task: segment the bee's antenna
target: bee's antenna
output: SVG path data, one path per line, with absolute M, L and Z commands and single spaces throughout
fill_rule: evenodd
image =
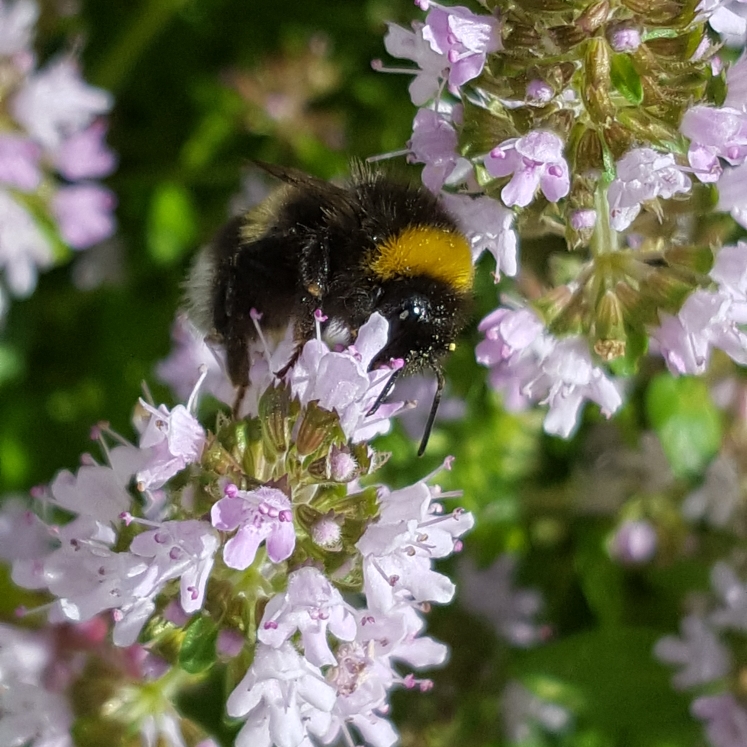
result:
M 424 453 L 428 443 L 440 402 L 445 383 L 443 372 L 440 367 L 434 364 L 432 367 L 437 377 L 437 387 L 426 424 L 419 448 L 417 453 L 418 457 L 422 457 Z
M 404 367 L 399 368 L 394 370 L 381 392 L 372 406 L 366 414 L 368 416 L 375 414 L 375 413 L 392 390 L 399 376 L 404 369 Z

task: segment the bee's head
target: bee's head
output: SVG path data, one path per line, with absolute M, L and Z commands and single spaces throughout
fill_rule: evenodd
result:
M 424 368 L 432 367 L 448 352 L 453 349 L 456 338 L 464 323 L 466 300 L 463 294 L 455 293 L 446 283 L 421 276 L 388 282 L 383 285 L 375 307 L 389 322 L 388 342 L 373 362 L 374 367 L 396 358 L 404 360 L 409 373 Z
M 442 357 L 454 348 L 456 338 L 464 323 L 468 301 L 468 297 L 453 290 L 444 282 L 424 277 L 413 277 L 387 283 L 381 288 L 376 308 L 389 322 L 388 342 L 372 362 L 372 368 L 398 358 L 405 361 L 404 368 L 396 369 L 371 410 L 372 414 L 390 393 L 401 372 L 411 373 L 424 368 L 432 369 L 438 377 L 438 385 L 424 433 L 418 452 L 419 457 L 424 453 L 435 418 L 444 385 L 444 379 L 440 362 Z

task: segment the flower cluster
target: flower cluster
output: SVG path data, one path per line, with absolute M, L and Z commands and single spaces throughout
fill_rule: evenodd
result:
M 416 5 L 427 14 L 408 29 L 391 25 L 384 41 L 389 54 L 414 63 L 409 69 L 389 69 L 377 60 L 376 69 L 414 74 L 409 94 L 417 109 L 407 153 L 409 160 L 423 164 L 423 181 L 463 226 L 476 252 L 489 248 L 497 262 L 495 278 L 516 276 L 527 316 L 506 304 L 482 323 L 489 338 L 478 347 L 478 359 L 491 368 L 491 380 L 510 408 L 527 399 L 551 404 L 546 431 L 566 436 L 575 431 L 580 400 L 592 399 L 608 417 L 621 403 L 621 387 L 613 388 L 608 373 L 631 374 L 651 345 L 675 373 L 702 373 L 714 346 L 742 364 L 747 358 L 738 297 L 743 247 L 718 249 L 730 233 L 728 226 L 717 230 L 711 213 L 725 211 L 747 227 L 744 183 L 747 172 L 747 62 L 721 59 L 712 28 L 732 39 L 745 32 L 743 19 L 720 3 L 701 3 L 677 14 L 636 3 L 574 2 L 572 13 L 546 5 L 530 15 L 510 2 L 484 3 L 491 11 L 479 14 L 465 8 L 418 0 Z M 534 330 L 520 348 L 494 346 L 497 318 L 505 314 L 504 329 L 516 313 Z M 517 257 L 518 238 L 537 239 L 521 249 L 528 252 L 520 266 Z M 561 416 L 556 393 L 568 393 Z
M 460 537 L 473 526 L 472 516 L 462 510 L 445 511 L 441 501 L 451 497 L 427 478 L 399 491 L 358 482 L 383 462 L 366 440 L 385 428 L 402 403 L 382 405 L 374 417 L 367 413 L 400 362 L 369 372 L 370 363 L 387 342 L 388 323 L 377 313 L 360 330 L 353 347 L 334 352 L 316 338 L 306 343 L 288 369 L 289 350 L 282 344 L 253 367 L 252 379 L 266 381 L 257 398 L 258 415 L 234 420 L 220 414 L 215 431 L 206 430 L 195 415 L 199 389 L 207 384 L 208 370 L 203 366 L 186 405 L 169 408 L 140 401 L 135 422 L 140 433 L 138 445 L 130 444 L 100 426 L 94 434 L 106 451 L 106 464 L 87 462 L 74 474 L 63 470 L 48 487 L 33 491 L 39 514 L 10 503 L 0 525 L 4 553 L 16 585 L 50 594 L 47 617 L 56 626 L 89 624 L 110 619 L 114 645 L 139 650 L 159 662 L 157 678 L 120 681 L 115 689 L 135 724 L 143 734 L 157 725 L 167 744 L 183 744 L 189 730 L 174 709 L 174 697 L 187 673 L 202 673 L 221 661 L 240 674 L 227 701 L 227 712 L 241 724 L 235 744 L 298 747 L 312 736 L 326 745 L 352 729 L 374 747 L 392 746 L 398 737 L 387 716 L 389 692 L 395 686 L 427 690 L 432 684 L 414 672 L 445 662 L 447 648 L 424 634 L 424 614 L 432 603 L 447 604 L 456 592 L 453 582 L 434 569 L 434 561 L 461 549 Z M 102 708 L 94 717 L 106 723 L 112 709 Z M 282 354 L 283 379 L 271 373 Z M 66 731 L 73 717 L 66 711 L 59 728 Z M 1 729 L 11 708 L 0 713 Z M 61 694 L 74 699 L 74 687 Z
M 36 0 L 1 0 L 0 5 L 0 61 L 2 100 L 0 112 L 0 266 L 6 287 L 14 296 L 25 296 L 34 291 L 38 269 L 47 267 L 66 255 L 68 246 L 74 250 L 85 249 L 110 236 L 115 228 L 113 213 L 116 202 L 114 194 L 96 181 L 112 172 L 116 165 L 115 155 L 104 144 L 107 127 L 102 117 L 112 106 L 112 95 L 89 85 L 82 78 L 76 60 L 70 55 L 57 56 L 38 68 L 32 45 L 34 28 L 40 11 Z

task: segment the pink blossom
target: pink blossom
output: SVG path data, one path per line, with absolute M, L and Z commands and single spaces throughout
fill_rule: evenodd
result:
M 608 37 L 610 44 L 614 51 L 621 53 L 632 52 L 638 49 L 641 43 L 641 34 L 638 28 L 626 24 L 611 28 L 608 32 Z
M 653 559 L 656 553 L 658 544 L 658 536 L 654 527 L 647 520 L 630 520 L 624 522 L 616 531 L 609 545 L 611 555 L 620 562 L 626 564 L 637 564 L 646 563 Z
M 747 58 L 743 54 L 740 58 L 729 66 L 726 73 L 727 91 L 726 97 L 723 103 L 724 107 L 737 110 L 741 112 L 747 111 Z
M 688 153 L 688 160 L 699 179 L 704 182 L 718 181 L 722 171 L 719 159 L 723 159 L 732 165 L 738 165 L 744 162 L 747 157 L 747 115 L 737 109 L 696 106 L 685 111 L 680 127 L 681 132 L 692 141 Z
M 4 183 L 13 188 L 26 192 L 33 191 L 39 186 L 42 176 L 39 164 L 41 149 L 38 144 L 23 136 L 14 134 L 1 134 L 0 139 L 0 182 Z
M 540 79 L 534 79 L 527 84 L 526 93 L 527 98 L 532 101 L 543 105 L 549 103 L 555 95 L 554 89 L 544 81 Z
M 293 519 L 291 502 L 285 494 L 275 488 L 261 487 L 252 491 L 243 491 L 229 485 L 226 496 L 213 505 L 211 512 L 212 525 L 222 531 L 238 530 L 234 536 L 225 543 L 223 554 L 224 562 L 231 568 L 242 570 L 250 566 L 253 562 L 259 545 L 266 541 L 268 558 L 273 562 L 278 563 L 288 558 L 294 550 L 296 538 Z
M 642 203 L 660 197 L 667 199 L 679 193 L 689 192 L 691 185 L 691 180 L 676 163 L 672 154 L 662 154 L 650 148 L 637 148 L 628 152 L 617 164 L 617 176 L 609 186 L 607 195 L 610 208 L 611 224 L 615 230 L 621 231 L 627 228 L 639 214 Z
M 409 87 L 410 97 L 413 104 L 418 107 L 422 106 L 435 97 L 440 87 L 442 77 L 449 64 L 447 57 L 433 50 L 427 40 L 423 38 L 424 23 L 413 22 L 411 31 L 393 24 L 388 24 L 388 30 L 384 38 L 385 47 L 388 53 L 394 57 L 410 60 L 418 66 L 419 70 L 412 71 L 415 76 Z M 396 72 L 409 72 L 404 69 Z
M 50 632 L 34 632 L 14 628 L 10 625 L 0 624 L 0 734 L 3 744 L 11 746 L 24 745 L 31 747 L 74 747 L 71 734 L 74 718 L 66 693 L 56 692 L 50 681 L 50 674 L 55 668 L 65 666 L 57 658 Z
M 92 183 L 61 187 L 52 199 L 52 211 L 57 222 L 62 237 L 73 249 L 84 249 L 109 237 L 115 231 L 115 221 L 113 213 L 116 203 L 116 198 L 110 190 Z
M 454 592 L 454 584 L 446 577 L 432 569 L 433 559 L 447 556 L 455 551 L 457 538 L 470 529 L 475 521 L 471 514 L 460 511 L 447 515 L 439 515 L 440 505 L 433 501 L 434 493 L 423 481 L 407 488 L 382 494 L 378 521 L 369 525 L 356 546 L 364 558 L 363 566 L 364 584 L 368 606 L 375 611 L 387 613 L 400 601 L 412 599 L 417 602 L 431 601 L 441 603 L 449 602 Z
M 168 580 L 180 578 L 180 600 L 182 609 L 188 614 L 194 613 L 202 607 L 206 584 L 213 566 L 214 555 L 219 546 L 219 540 L 209 523 L 195 520 L 163 522 L 159 528 L 143 532 L 135 537 L 130 546 L 130 552 L 134 555 L 148 560 L 148 568 L 144 575 L 147 580 L 144 589 L 136 588 L 134 593 L 143 592 L 149 595 L 149 588 L 160 589 Z
M 96 120 L 88 128 L 75 133 L 63 141 L 53 154 L 53 161 L 58 172 L 68 180 L 76 180 L 106 176 L 113 171 L 116 166 L 117 160 L 113 152 L 107 148 L 104 141 L 107 129 L 107 123 L 103 120 Z
M 495 281 L 499 281 L 501 273 L 513 277 L 517 272 L 517 234 L 514 228 L 515 214 L 498 201 L 486 196 L 472 197 L 460 194 L 443 194 L 441 200 L 451 215 L 455 217 L 460 227 L 470 242 L 474 262 L 486 250 L 492 254 L 496 262 Z
M 12 56 L 29 51 L 39 11 L 37 4 L 34 0 L 17 0 L 10 2 L 3 0 L 0 4 L 0 55 L 7 56 Z
M 721 349 L 734 360 L 742 365 L 747 364 L 747 335 L 740 329 L 734 312 L 735 306 L 731 298 L 723 291 L 709 291 L 698 289 L 688 297 L 677 316 L 660 312 L 660 327 L 651 331 L 651 336 L 657 343 L 670 371 L 676 374 L 700 374 L 705 371 L 713 348 Z
M 109 111 L 113 103 L 113 96 L 104 90 L 90 86 L 82 79 L 77 65 L 72 59 L 64 58 L 53 62 L 31 76 L 11 101 L 11 111 L 15 119 L 42 145 L 54 150 L 68 137 L 89 125 L 94 118 Z
M 360 329 L 355 343 L 342 352 L 331 351 L 321 340 L 311 340 L 306 343 L 298 360 L 289 373 L 287 378 L 294 396 L 298 397 L 304 407 L 315 400 L 320 407 L 338 414 L 341 427 L 347 438 L 357 441 L 365 440 L 389 430 L 389 417 L 402 408 L 403 403 L 389 403 L 382 405 L 374 416 L 367 415 L 390 376 L 393 368 L 385 367 L 369 371 L 371 364 L 388 342 L 388 321 L 377 311 Z
M 706 722 L 705 730 L 708 741 L 712 747 L 743 747 L 747 742 L 747 712 L 730 692 L 716 695 L 699 697 L 692 702 L 691 711 L 694 716 Z
M 730 315 L 733 320 L 740 324 L 747 324 L 747 242 L 739 241 L 737 245 L 722 247 L 718 252 L 712 269 L 708 275 L 718 284 L 719 289 L 731 300 Z
M 501 196 L 505 204 L 510 207 L 516 205 L 525 208 L 534 198 L 536 192 L 539 188 L 550 202 L 556 202 L 568 194 L 570 187 L 568 166 L 563 155 L 563 142 L 555 133 L 539 130 L 535 130 L 521 138 L 512 138 L 493 148 L 485 159 L 485 167 L 490 175 L 497 178 L 513 175 L 508 184 L 502 189 Z
M 315 568 L 308 567 L 292 572 L 288 578 L 288 586 L 285 593 L 275 595 L 268 603 L 258 630 L 258 638 L 262 643 L 278 648 L 298 630 L 301 634 L 305 657 L 316 666 L 335 664 L 336 660 L 327 641 L 327 629 L 339 640 L 350 641 L 355 638 L 357 629 L 352 609 L 344 601 L 339 591 L 332 586 L 327 578 Z
M 747 586 L 740 578 L 732 567 L 725 562 L 717 562 L 711 572 L 711 584 L 721 604 L 711 615 L 710 620 L 714 626 L 719 628 L 747 632 Z
M 336 696 L 334 688 L 326 682 L 319 669 L 297 653 L 289 642 L 277 649 L 260 643 L 257 647 L 253 662 L 246 674 L 229 696 L 226 707 L 229 715 L 236 718 L 242 718 L 245 722 L 235 740 L 235 747 L 256 747 L 260 745 L 282 747 L 299 747 L 303 744 L 310 744 L 308 734 L 320 736 L 328 730 L 331 722 L 331 712 L 335 704 Z
M 533 312 L 527 309 L 497 309 L 480 323 L 479 328 L 486 336 L 476 349 L 477 361 L 491 368 L 490 381 L 493 387 L 505 393 L 505 407 L 515 410 L 522 409 L 532 402 L 550 405 L 543 427 L 548 433 L 568 437 L 577 427 L 581 405 L 588 399 L 597 403 L 605 416 L 609 417 L 620 407 L 622 400 L 618 390 L 602 369 L 593 364 L 586 340 L 577 336 L 558 339 L 544 331 L 544 326 Z
M 747 163 L 732 168 L 726 167 L 718 182 L 719 200 L 717 206 L 717 210 L 729 212 L 734 220 L 742 226 L 747 228 Z
M 68 470 L 59 471 L 50 486 L 50 490 L 58 506 L 79 515 L 88 516 L 102 522 L 113 522 L 119 518 L 120 514 L 130 508 L 132 500 L 124 486 L 127 481 L 123 481 L 111 467 L 101 465 L 81 466 L 75 476 Z
M 413 123 L 413 135 L 408 144 L 409 152 L 408 161 L 425 164 L 422 174 L 422 181 L 432 192 L 438 193 L 446 182 L 451 183 L 462 181 L 472 170 L 472 165 L 468 160 L 459 156 L 457 152 L 457 135 L 453 125 L 446 115 L 430 109 L 419 109 Z
M 9 193 L 0 188 L 0 266 L 4 271 L 5 281 L 12 294 L 23 297 L 31 294 L 36 286 L 37 268 L 45 268 L 52 264 L 53 258 L 52 246 L 47 238 L 40 230 L 32 217 Z
M 479 76 L 483 69 L 487 54 L 500 50 L 501 44 L 498 20 L 494 17 L 474 14 L 467 8 L 460 6 L 445 7 L 430 2 L 425 26 L 422 31 L 423 38 L 427 40 L 434 51 L 446 57 L 450 64 L 448 80 L 450 89 L 455 92 L 465 83 Z
M 459 597 L 465 609 L 487 620 L 496 631 L 499 636 L 513 646 L 527 648 L 534 646 L 543 640 L 543 628 L 534 619 L 543 607 L 542 595 L 536 590 L 516 587 L 514 579 L 517 565 L 517 558 L 509 554 L 503 554 L 486 569 L 479 570 L 469 558 L 461 559 L 458 567 L 459 579 Z
M 170 411 L 162 404 L 158 409 L 141 400 L 141 406 L 150 413 L 150 417 L 140 437 L 140 448 L 150 450 L 148 460 L 144 467 L 137 472 L 136 479 L 140 490 L 153 490 L 161 487 L 172 477 L 189 465 L 200 460 L 206 439 L 206 433 L 188 407 L 179 404 Z
M 654 649 L 655 657 L 667 663 L 683 666 L 672 680 L 674 687 L 681 690 L 720 679 L 729 671 L 731 663 L 729 652 L 719 640 L 712 628 L 705 620 L 695 615 L 689 615 L 681 621 L 682 637 L 668 636 L 659 640 Z

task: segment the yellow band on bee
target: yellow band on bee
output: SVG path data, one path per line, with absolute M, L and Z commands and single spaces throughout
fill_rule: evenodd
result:
M 407 228 L 381 245 L 369 267 L 380 279 L 387 280 L 402 277 L 410 277 L 424 275 L 444 282 L 457 292 L 466 293 L 471 289 L 473 281 L 473 266 L 470 248 L 466 239 L 458 233 L 427 226 L 413 226 Z

